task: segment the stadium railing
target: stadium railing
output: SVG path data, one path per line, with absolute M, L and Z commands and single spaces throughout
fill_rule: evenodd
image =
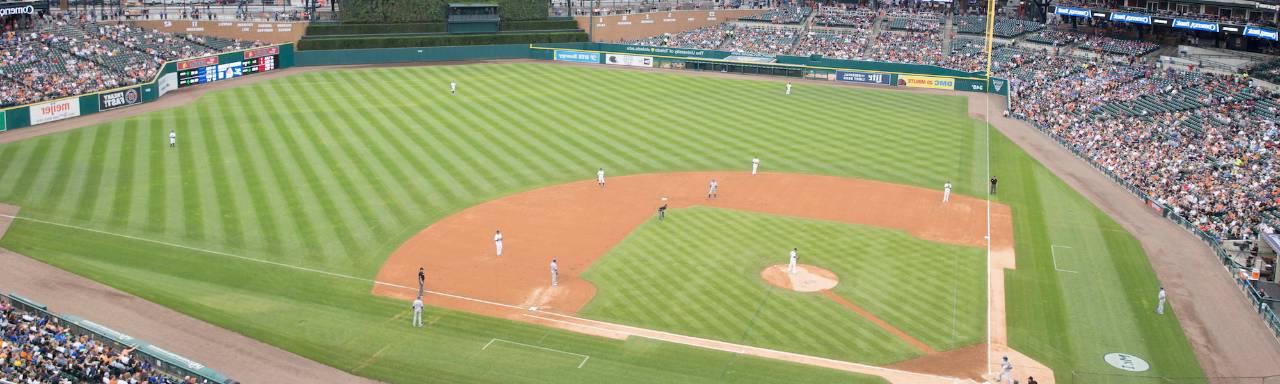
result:
M 82 318 L 66 314 L 60 315 L 50 312 L 46 306 L 16 294 L 7 294 L 8 302 L 16 308 L 28 313 L 36 313 L 58 320 L 59 324 L 70 328 L 75 335 L 91 335 L 96 340 L 107 343 L 115 350 L 134 348 L 134 357 L 143 359 L 159 370 L 176 378 L 189 377 L 198 378 L 202 383 L 231 384 L 237 382 L 216 371 L 196 362 L 143 341 Z
M 1239 272 L 1247 269 L 1231 258 L 1219 239 L 1199 229 L 1192 223 L 1178 214 L 1166 204 L 1152 198 L 1138 188 L 1078 151 L 1065 140 L 1052 132 L 1029 122 L 1027 123 L 1042 133 L 1058 142 L 1061 146 L 1071 151 L 1073 155 L 1109 177 L 1117 183 L 1125 187 L 1148 206 L 1170 221 L 1178 224 L 1204 242 L 1213 250 L 1230 276 L 1240 287 L 1242 291 L 1251 301 L 1255 309 L 1271 330 L 1273 336 L 1280 340 L 1280 319 L 1269 304 L 1269 300 L 1264 298 Z

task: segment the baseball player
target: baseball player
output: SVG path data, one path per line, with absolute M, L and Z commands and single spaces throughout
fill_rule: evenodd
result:
M 952 184 L 948 180 L 944 185 L 944 191 L 943 202 L 945 203 L 949 201 L 949 196 L 951 192 L 952 186 Z
M 1158 295 L 1158 304 L 1156 309 L 1156 313 L 1162 315 L 1164 311 L 1164 308 L 1167 296 L 1164 288 L 1161 286 Z
M 757 174 L 760 163 L 760 161 L 758 157 L 753 157 L 752 162 L 752 174 L 753 176 Z
M 552 286 L 555 287 L 558 283 L 558 269 L 557 262 L 554 257 L 550 264 L 550 270 Z
M 990 194 L 996 194 L 997 192 L 997 187 L 998 181 L 997 177 L 994 176 L 993 175 L 989 181 L 990 183 Z
M 665 211 L 667 210 L 668 206 L 667 201 L 666 203 L 667 198 L 663 198 L 663 204 L 658 208 L 657 212 L 660 223 L 664 221 L 665 215 Z
M 597 172 L 597 183 L 600 188 L 604 188 L 605 184 L 605 172 L 603 168 L 599 168 Z
M 792 91 L 792 85 L 789 81 L 786 85 L 786 95 L 790 95 Z
M 420 267 L 418 273 L 418 279 L 419 289 L 418 296 L 420 297 L 424 294 L 425 273 L 425 269 L 422 267 Z
M 1001 372 L 998 378 L 998 383 L 1007 383 L 1012 377 L 1012 371 L 1013 367 L 1007 356 L 1003 356 L 1001 364 Z
M 172 128 L 169 134 L 169 147 L 173 148 L 176 147 L 176 133 Z
M 423 327 L 422 317 L 423 307 L 423 302 L 421 296 L 418 296 L 412 303 L 413 316 L 412 321 L 413 327 Z
M 709 187 L 708 198 L 716 198 L 717 196 L 718 182 L 714 179 L 713 178 L 710 182 Z
M 787 272 L 793 274 L 796 272 L 796 268 L 798 257 L 797 253 L 799 248 L 794 248 L 790 253 L 790 257 Z
M 451 81 L 450 84 L 450 91 L 451 95 L 454 94 L 456 94 L 456 89 L 457 85 L 456 81 Z
M 503 237 L 499 229 L 495 234 L 494 238 L 496 249 L 496 253 L 498 257 L 501 257 L 503 253 Z

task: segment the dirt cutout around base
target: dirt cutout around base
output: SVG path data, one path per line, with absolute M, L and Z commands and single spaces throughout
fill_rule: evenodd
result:
M 11 225 L 13 221 L 18 215 L 21 207 L 7 204 L 0 204 L 0 239 L 2 239 Z
M 811 265 L 797 264 L 795 273 L 788 273 L 786 265 L 775 265 L 768 267 L 761 272 L 761 278 L 771 285 L 796 292 L 817 292 L 832 289 L 838 284 L 839 279 L 834 272 Z

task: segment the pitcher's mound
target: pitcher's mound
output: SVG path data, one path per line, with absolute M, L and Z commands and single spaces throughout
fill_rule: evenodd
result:
M 838 278 L 836 274 L 828 270 L 810 265 L 798 264 L 795 273 L 787 273 L 787 265 L 776 265 L 768 267 L 761 272 L 761 277 L 767 282 L 772 285 L 786 289 L 801 292 L 816 292 L 833 288 L 838 284 Z

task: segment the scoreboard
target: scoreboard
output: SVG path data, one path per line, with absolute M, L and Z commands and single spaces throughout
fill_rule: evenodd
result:
M 246 51 L 243 60 L 224 64 L 218 64 L 217 57 L 212 57 L 189 60 L 177 63 L 178 88 L 183 88 L 191 86 L 229 79 L 245 75 L 275 70 L 279 57 L 278 47 L 275 46 Z

